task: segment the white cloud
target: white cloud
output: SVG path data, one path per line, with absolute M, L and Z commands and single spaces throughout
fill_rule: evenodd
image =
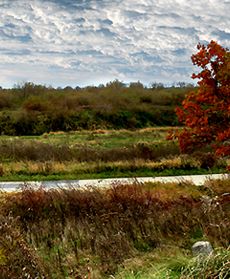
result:
M 189 81 L 193 69 L 189 56 L 196 51 L 196 44 L 200 41 L 205 43 L 213 39 L 217 40 L 221 44 L 228 47 L 230 40 L 230 19 L 226 12 L 229 8 L 230 1 L 208 0 L 199 1 L 173 0 L 117 0 L 113 1 L 103 0 L 99 1 L 93 0 L 84 1 L 66 0 L 35 0 L 31 1 L 23 0 L 4 0 L 0 5 L 1 10 L 0 17 L 0 66 L 1 70 L 0 85 L 10 85 L 22 80 L 30 80 L 37 83 L 47 83 L 57 85 L 63 84 L 80 85 L 87 81 L 89 84 L 105 82 L 109 79 L 121 78 L 125 81 L 138 80 L 148 83 L 156 80 L 169 83 L 175 81 L 184 80 Z

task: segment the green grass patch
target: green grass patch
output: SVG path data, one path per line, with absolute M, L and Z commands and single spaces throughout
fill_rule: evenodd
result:
M 89 171 L 80 170 L 76 170 L 73 172 L 65 171 L 53 173 L 32 173 L 28 170 L 18 172 L 20 173 L 15 172 L 10 174 L 1 176 L 0 181 L 36 181 L 67 180 L 92 179 L 115 178 L 120 178 L 127 177 L 131 178 L 140 177 L 149 177 L 170 176 L 191 175 L 220 173 L 224 173 L 226 169 L 213 169 L 209 170 L 203 169 L 197 169 L 195 168 L 191 170 L 176 169 L 154 170 L 146 168 L 142 168 L 134 170 L 124 170 L 126 169 L 120 170 L 115 168 L 108 170 L 99 170 L 96 172 L 88 170 Z
M 155 128 L 151 128 L 132 130 L 103 130 L 103 129 L 91 131 L 87 130 L 83 130 L 74 132 L 56 132 L 46 133 L 42 135 L 38 136 L 19 136 L 15 137 L 9 136 L 1 136 L 1 140 L 13 141 L 16 139 L 26 141 L 34 141 L 56 145 L 60 145 L 65 144 L 71 145 L 73 144 L 81 146 L 83 144 L 87 146 L 91 146 L 109 148 L 114 148 L 122 146 L 127 147 L 134 144 L 141 142 L 149 143 L 153 144 L 161 142 L 166 141 L 166 137 L 169 129 L 173 129 L 170 127 L 157 127 Z
M 166 248 L 157 249 L 153 252 L 149 253 L 141 254 L 137 257 L 124 262 L 123 266 L 114 277 L 117 279 L 170 279 L 192 279 L 221 278 L 226 279 L 229 277 L 230 257 L 230 249 L 216 249 L 213 254 L 205 258 L 193 258 L 190 251 L 180 250 L 175 247 L 164 247 Z

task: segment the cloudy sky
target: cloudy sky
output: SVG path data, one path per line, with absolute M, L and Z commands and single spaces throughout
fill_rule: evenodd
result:
M 77 86 L 96 85 L 117 79 L 125 82 L 140 81 L 147 85 L 153 82 L 162 82 L 168 84 L 180 81 L 191 82 L 190 76 L 194 70 L 190 58 L 191 54 L 196 52 L 196 46 L 198 42 L 206 43 L 213 39 L 226 47 L 230 47 L 230 0 L 0 0 L 0 87 L 11 87 L 15 84 L 30 81 L 36 83 L 55 86 Z

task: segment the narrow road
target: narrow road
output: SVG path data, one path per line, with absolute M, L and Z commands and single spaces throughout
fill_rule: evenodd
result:
M 19 191 L 24 185 L 28 185 L 36 188 L 42 186 L 47 189 L 56 188 L 84 187 L 90 186 L 95 187 L 106 187 L 110 186 L 114 184 L 130 184 L 136 182 L 140 183 L 151 182 L 175 182 L 188 181 L 198 186 L 204 184 L 206 180 L 213 179 L 230 179 L 230 174 L 212 174 L 208 175 L 188 175 L 178 176 L 156 177 L 148 177 L 126 178 L 116 178 L 102 179 L 80 180 L 71 180 L 49 181 L 45 181 L 39 182 L 35 181 L 27 182 L 0 182 L 0 190 L 7 192 Z

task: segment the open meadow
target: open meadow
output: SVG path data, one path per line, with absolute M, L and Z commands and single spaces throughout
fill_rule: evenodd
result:
M 177 142 L 166 140 L 167 135 L 169 130 L 177 128 L 163 127 L 157 127 L 134 130 L 96 130 L 88 131 L 84 130 L 72 132 L 52 132 L 37 136 L 1 136 L 0 141 L 0 156 L 1 160 L 0 169 L 0 180 L 17 180 L 21 181 L 32 180 L 46 180 L 95 178 L 116 177 L 156 176 L 167 175 L 198 174 L 213 173 L 220 173 L 225 171 L 227 161 L 224 159 L 218 159 L 206 149 L 201 150 L 188 155 L 180 153 Z
M 105 189 L 92 188 L 80 189 L 73 188 L 65 189 L 60 188 L 47 190 L 43 188 L 34 189 L 26 182 L 20 191 L 8 193 L 1 191 L 0 196 L 0 279 L 104 279 L 108 278 L 123 279 L 186 279 L 229 278 L 230 260 L 229 242 L 230 198 L 230 178 L 224 180 L 206 181 L 205 185 L 199 186 L 183 181 L 179 183 L 134 183 L 130 185 L 117 184 Z M 229 156 L 217 156 L 210 144 L 200 143 L 192 145 L 195 132 L 183 140 L 193 146 L 187 152 L 179 147 L 180 138 L 167 139 L 170 131 L 183 130 L 184 126 L 179 126 L 175 111 L 176 105 L 183 100 L 189 88 L 143 88 L 138 83 L 133 87 L 126 87 L 115 81 L 102 88 L 92 87 L 81 89 L 52 89 L 28 83 L 21 88 L 0 90 L 0 180 L 5 181 L 27 181 L 94 178 L 151 176 L 223 173 L 229 165 Z M 209 240 L 215 250 L 207 257 L 193 257 L 191 246 L 198 240 Z M 226 151 L 226 142 L 224 133 L 222 148 L 221 152 Z M 206 141 L 210 143 L 211 135 Z
M 230 198 L 229 193 L 230 185 L 229 180 L 219 181 L 208 181 L 204 186 L 198 187 L 189 183 L 153 183 L 126 185 L 114 185 L 109 189 L 88 188 L 84 190 L 72 189 L 53 189 L 48 191 L 42 188 L 35 190 L 26 184 L 20 192 L 7 194 L 3 191 L 0 196 L 0 273 L 3 279 L 38 278 L 57 279 L 61 278 L 76 279 L 97 279 L 114 278 L 118 279 L 217 278 L 228 278 L 229 264 L 230 260 L 229 241 Z M 168 132 L 173 127 L 155 127 L 132 130 L 83 130 L 71 132 L 52 132 L 34 136 L 1 136 L 0 145 L 1 166 L 0 168 L 1 180 L 37 180 L 150 176 L 185 174 L 224 173 L 228 159 L 218 159 L 207 149 L 201 149 L 191 154 L 181 154 L 176 141 L 166 140 Z M 199 240 L 209 240 L 215 249 L 213 254 L 204 260 L 197 260 L 192 256 L 191 245 Z

